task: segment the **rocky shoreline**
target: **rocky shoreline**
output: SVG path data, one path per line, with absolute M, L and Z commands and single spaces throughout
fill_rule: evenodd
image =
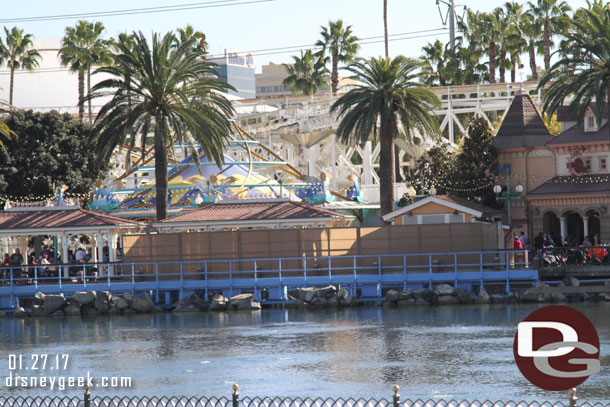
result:
M 440 284 L 431 290 L 424 288 L 415 290 L 407 289 L 402 291 L 391 289 L 386 291 L 383 300 L 366 301 L 353 297 L 348 289 L 335 286 L 302 288 L 289 293 L 289 302 L 282 305 L 287 308 L 319 308 L 352 307 L 364 304 L 387 307 L 404 307 L 416 305 L 509 303 L 580 302 L 589 300 L 598 301 L 610 301 L 610 294 L 599 294 L 591 295 L 583 293 L 564 294 L 555 292 L 544 294 L 534 293 L 527 289 L 522 292 L 512 292 L 504 294 L 490 294 L 484 289 L 478 289 L 476 293 L 461 287 L 456 290 L 451 284 Z M 69 299 L 59 295 L 47 295 L 40 292 L 35 295 L 29 312 L 22 307 L 17 307 L 12 314 L 0 313 L 1 318 L 10 315 L 15 318 L 49 316 L 83 316 L 107 314 L 114 315 L 137 313 L 148 313 L 169 311 L 176 312 L 199 312 L 208 311 L 217 312 L 237 310 L 261 310 L 261 303 L 255 301 L 253 294 L 241 294 L 228 298 L 220 294 L 215 294 L 209 303 L 195 294 L 176 302 L 169 308 L 165 309 L 158 307 L 148 293 L 133 294 L 128 291 L 121 295 L 114 295 L 107 291 L 83 291 L 73 293 Z M 575 278 L 571 277 L 563 280 L 560 286 L 569 287 L 578 287 L 581 283 Z M 610 287 L 610 280 L 606 280 L 605 286 Z

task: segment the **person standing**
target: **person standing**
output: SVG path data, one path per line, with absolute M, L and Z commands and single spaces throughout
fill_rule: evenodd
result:
M 14 252 L 10 257 L 9 261 L 9 265 L 11 269 L 11 273 L 14 279 L 15 278 L 19 278 L 21 273 L 21 267 L 23 263 L 23 257 L 18 248 L 16 248 Z

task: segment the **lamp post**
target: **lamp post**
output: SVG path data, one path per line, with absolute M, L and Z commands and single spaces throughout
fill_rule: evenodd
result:
M 409 186 L 408 190 L 407 191 L 407 195 L 413 200 L 422 198 L 426 196 L 426 191 L 424 187 L 423 181 L 422 179 L 421 186 L 422 184 L 422 188 L 419 195 L 413 186 Z M 433 196 L 437 194 L 437 191 L 433 184 L 427 191 L 428 195 L 429 195 Z
M 522 191 L 523 193 L 524 187 L 520 184 L 516 185 L 514 193 L 510 188 L 510 171 L 505 171 L 507 179 L 506 184 L 506 191 L 503 191 L 502 185 L 496 184 L 493 188 L 493 190 L 496 194 L 498 200 L 507 200 L 507 210 L 508 220 L 509 224 L 512 224 L 511 204 L 511 200 L 520 198 Z

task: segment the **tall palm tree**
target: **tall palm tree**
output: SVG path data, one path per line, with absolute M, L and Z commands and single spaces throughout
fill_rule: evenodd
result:
M 387 13 L 387 0 L 383 0 L 383 11 L 384 31 L 384 37 L 385 53 L 385 57 L 389 59 L 389 55 L 388 34 Z
M 421 75 L 423 83 L 429 86 L 447 86 L 461 84 L 459 79 L 460 73 L 460 60 L 456 54 L 460 48 L 459 41 L 455 50 L 451 50 L 450 46 L 444 44 L 437 39 L 434 43 L 430 43 L 422 48 L 423 55 L 419 57 L 422 64 Z
M 416 80 L 421 66 L 419 61 L 400 56 L 393 59 L 385 58 L 372 58 L 368 60 L 359 59 L 347 69 L 354 74 L 353 78 L 358 82 L 357 86 L 341 97 L 332 105 L 331 112 L 337 112 L 341 120 L 336 133 L 344 143 L 354 142 L 362 144 L 372 137 L 381 143 L 379 168 L 381 215 L 385 215 L 394 209 L 394 185 L 393 154 L 394 140 L 402 134 L 411 139 L 413 129 L 430 134 L 437 134 L 438 130 L 436 122 L 430 113 L 432 108 L 441 104 L 438 98 Z
M 549 70 L 551 66 L 550 60 L 551 56 L 550 49 L 552 45 L 552 36 L 558 34 L 562 35 L 568 31 L 571 24 L 571 20 L 567 13 L 572 10 L 566 1 L 562 0 L 537 0 L 535 5 L 532 1 L 528 2 L 531 12 L 541 23 L 543 30 L 543 36 L 542 40 L 545 70 Z
M 303 95 L 308 95 L 315 94 L 320 88 L 328 83 L 327 78 L 329 72 L 326 67 L 327 57 L 315 58 L 313 53 L 307 49 L 304 54 L 301 49 L 301 56 L 292 56 L 294 63 L 290 65 L 284 64 L 289 76 L 284 79 L 283 85 L 287 86 L 291 86 L 294 92 L 302 91 Z
M 320 56 L 329 56 L 331 61 L 331 90 L 333 94 L 337 94 L 338 84 L 338 62 L 350 64 L 356 55 L 359 48 L 359 38 L 352 34 L 351 25 L 344 26 L 343 21 L 340 19 L 334 22 L 329 21 L 328 27 L 322 27 L 321 35 L 322 39 L 318 40 L 315 45 L 322 48 L 318 54 Z
M 522 25 L 524 21 L 523 16 L 523 6 L 516 2 L 505 2 L 504 7 L 505 23 L 507 24 L 506 35 L 504 41 L 504 46 L 509 54 L 509 58 L 511 73 L 511 82 L 516 82 L 516 71 L 521 62 L 520 55 L 527 51 L 527 43 L 523 31 Z
M 39 66 L 39 61 L 42 57 L 37 50 L 33 48 L 33 38 L 31 34 L 24 34 L 24 30 L 14 27 L 9 31 L 5 26 L 4 28 L 6 39 L 4 43 L 0 38 L 0 64 L 6 64 L 10 72 L 9 97 L 9 103 L 12 107 L 13 101 L 14 79 L 14 73 L 16 69 L 25 69 L 30 71 Z
M 94 128 L 97 144 L 97 152 L 101 163 L 109 160 L 116 146 L 123 143 L 132 129 L 150 120 L 153 128 L 153 141 L 155 161 L 156 203 L 157 220 L 165 219 L 167 215 L 168 181 L 167 174 L 167 148 L 175 140 L 181 142 L 196 141 L 210 160 L 214 160 L 219 166 L 224 162 L 223 149 L 231 132 L 231 117 L 234 113 L 232 105 L 221 93 L 234 88 L 216 79 L 217 73 L 212 64 L 201 59 L 204 50 L 194 48 L 196 37 L 183 42 L 176 47 L 176 36 L 170 32 L 162 37 L 155 33 L 150 45 L 142 32 L 133 35 L 134 47 L 118 41 L 115 45 L 119 51 L 115 57 L 116 63 L 111 66 L 99 68 L 95 71 L 107 74 L 112 78 L 100 82 L 92 88 L 92 98 L 113 94 L 112 100 L 102 107 L 96 119 Z
M 526 43 L 525 47 L 528 53 L 530 69 L 532 73 L 532 77 L 534 80 L 538 80 L 538 72 L 536 60 L 536 56 L 537 50 L 542 50 L 542 43 L 540 38 L 542 37 L 542 23 L 532 13 L 530 9 L 522 14 L 521 18 L 521 22 L 519 25 L 520 30 Z
M 72 71 L 78 73 L 79 109 L 79 117 L 82 122 L 84 115 L 84 109 L 83 100 L 85 96 L 85 74 L 87 81 L 87 95 L 91 94 L 91 70 L 92 66 L 101 66 L 112 63 L 112 59 L 108 41 L 101 38 L 105 26 L 100 22 L 92 23 L 84 20 L 80 20 L 75 27 L 66 27 L 61 47 L 59 54 L 62 65 L 69 66 Z M 91 97 L 88 100 L 88 110 L 89 122 L 92 123 L 92 116 Z
M 590 8 L 579 10 L 579 18 L 573 21 L 573 31 L 566 34 L 572 52 L 554 63 L 541 79 L 538 88 L 544 90 L 543 99 L 543 111 L 550 116 L 569 97 L 571 98 L 570 107 L 576 114 L 579 120 L 583 119 L 586 111 L 592 102 L 595 101 L 595 115 L 600 126 L 604 109 L 610 99 L 610 5 L 596 1 L 589 4 Z
M 192 38 L 197 39 L 193 46 L 196 49 L 202 49 L 205 54 L 208 48 L 208 44 L 205 40 L 205 35 L 203 32 L 194 30 L 194 27 L 189 24 L 184 28 L 177 28 L 177 45 Z M 205 59 L 205 57 L 202 58 Z
M 497 41 L 502 40 L 502 26 L 498 18 L 497 13 L 489 13 L 467 10 L 467 24 L 468 28 L 465 32 L 470 43 L 475 44 L 486 49 L 488 55 L 489 73 L 489 83 L 496 83 L 496 71 L 498 55 L 498 50 Z

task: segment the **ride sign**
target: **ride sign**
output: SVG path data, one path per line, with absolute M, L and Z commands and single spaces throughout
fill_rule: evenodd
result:
M 549 391 L 563 391 L 577 386 L 584 382 L 589 376 L 600 371 L 600 344 L 598 335 L 592 323 L 580 312 L 570 307 L 554 305 L 541 308 L 531 313 L 518 325 L 518 329 L 514 339 L 513 350 L 516 363 L 519 369 L 526 379 L 536 386 Z

